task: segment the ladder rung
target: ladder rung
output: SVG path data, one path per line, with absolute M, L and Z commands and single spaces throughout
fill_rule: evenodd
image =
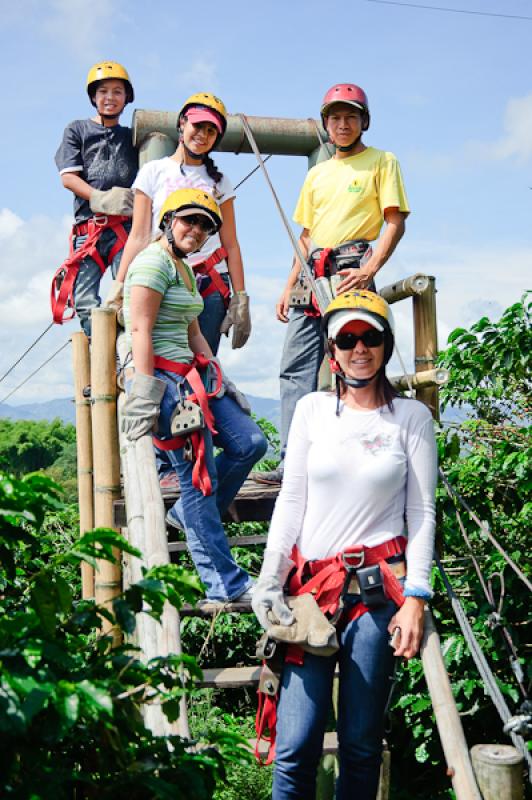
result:
M 203 679 L 198 681 L 198 685 L 204 688 L 237 688 L 247 686 L 257 685 L 260 677 L 262 666 L 259 664 L 255 666 L 203 669 Z
M 227 613 L 231 612 L 244 613 L 251 613 L 251 603 L 235 602 L 222 604 L 214 602 L 211 604 L 203 601 L 201 608 L 187 604 L 182 606 L 179 613 L 181 617 L 202 617 L 206 618 L 218 613 Z
M 228 538 L 228 543 L 230 547 L 236 546 L 259 545 L 266 544 L 267 540 L 267 535 L 252 535 L 248 536 L 237 536 Z M 183 541 L 177 542 L 169 542 L 168 549 L 170 553 L 182 552 L 187 550 L 187 543 Z

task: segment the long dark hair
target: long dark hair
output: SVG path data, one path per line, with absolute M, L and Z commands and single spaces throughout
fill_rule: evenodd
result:
M 219 170 L 215 163 L 208 153 L 204 158 L 203 162 L 206 168 L 207 173 L 210 178 L 217 184 L 221 181 L 223 177 L 223 173 Z

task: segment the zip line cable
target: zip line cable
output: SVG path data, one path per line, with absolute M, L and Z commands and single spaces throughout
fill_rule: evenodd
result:
M 34 341 L 14 363 L 0 378 L 0 383 L 4 380 L 23 359 L 43 337 L 53 326 L 54 324 L 52 321 L 48 326 Z
M 254 169 L 249 172 L 242 180 L 234 186 L 234 190 L 238 189 L 244 182 L 256 172 L 260 169 L 260 165 L 257 165 Z M 269 160 L 272 156 L 274 154 L 269 154 L 263 159 L 264 163 Z
M 71 342 L 69 338 L 64 344 L 47 359 L 25 379 L 2 399 L 0 403 L 4 403 L 17 391 L 24 385 L 38 372 L 55 357 Z
M 454 613 L 467 643 L 474 661 L 488 693 L 502 721 L 506 725 L 510 720 L 512 716 L 502 693 L 479 645 L 465 612 L 452 587 L 438 554 L 436 554 L 435 559 Z M 519 735 L 510 731 L 509 735 L 514 745 L 524 757 L 529 769 L 529 781 L 532 777 L 532 757 L 523 738 Z
M 455 13 L 459 13 L 468 15 L 483 16 L 501 18 L 532 21 L 532 16 L 513 15 L 509 14 L 492 12 L 479 11 L 463 9 L 424 5 L 415 3 L 401 2 L 398 0 L 365 0 L 368 2 L 406 7 L 428 10 Z

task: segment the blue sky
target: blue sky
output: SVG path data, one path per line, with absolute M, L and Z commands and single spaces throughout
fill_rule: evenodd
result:
M 470 323 L 486 312 L 495 316 L 530 286 L 532 177 L 532 98 L 530 45 L 532 21 L 445 12 L 359 0 L 327 3 L 273 0 L 267 4 L 237 2 L 153 5 L 137 0 L 20 0 L 1 9 L 0 42 L 2 126 L 0 220 L 0 264 L 4 278 L 0 298 L 0 375 L 49 323 L 48 288 L 52 274 L 66 254 L 72 201 L 57 177 L 53 157 L 66 122 L 91 115 L 84 87 L 89 66 L 100 59 L 120 60 L 129 70 L 136 90 L 136 108 L 175 110 L 192 91 L 213 90 L 223 98 L 230 111 L 274 117 L 317 118 L 322 95 L 331 84 L 345 80 L 363 85 L 370 99 L 372 123 L 365 142 L 394 152 L 400 160 L 412 210 L 405 236 L 394 256 L 380 274 L 380 285 L 420 270 L 437 276 L 441 346 L 453 326 Z M 255 326 L 251 342 L 240 352 L 223 347 L 222 356 L 233 378 L 251 394 L 276 397 L 278 363 L 285 328 L 274 320 L 273 307 L 292 259 L 290 246 L 262 177 L 257 174 L 240 189 L 237 202 L 238 230 L 248 276 Z M 25 402 L 72 394 L 68 349 L 8 401 Z M 273 157 L 268 165 L 286 211 L 290 217 L 308 165 L 303 158 Z M 0 387 L 0 400 L 77 329 L 77 322 L 52 330 Z M 532 17 L 532 4 L 527 0 L 424 0 L 425 5 Z M 251 155 L 215 157 L 235 183 L 255 164 Z M 394 306 L 404 358 L 411 356 L 410 310 L 406 303 Z M 122 120 L 130 120 L 130 106 Z

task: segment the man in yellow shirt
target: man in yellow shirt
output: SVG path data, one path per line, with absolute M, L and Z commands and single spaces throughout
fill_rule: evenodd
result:
M 304 227 L 299 239 L 302 252 L 316 269 L 325 248 L 331 248 L 340 281 L 336 289 L 337 294 L 348 290 L 374 288 L 373 278 L 391 256 L 404 233 L 409 209 L 399 164 L 394 154 L 364 145 L 362 135 L 370 126 L 369 104 L 365 92 L 355 84 L 335 84 L 326 94 L 321 107 L 322 123 L 336 152 L 331 159 L 318 164 L 309 171 L 301 191 L 293 219 Z M 276 307 L 277 319 L 288 325 L 280 369 L 281 415 L 281 456 L 284 457 L 289 428 L 297 400 L 317 388 L 318 373 L 324 354 L 324 345 L 321 333 L 321 319 L 317 311 L 292 308 L 289 315 L 290 296 L 299 278 L 301 267 L 299 260 L 295 259 L 284 291 Z M 256 480 L 267 483 L 282 482 L 282 461 L 279 469 L 268 473 L 253 473 Z M 368 244 L 378 239 L 373 249 Z

